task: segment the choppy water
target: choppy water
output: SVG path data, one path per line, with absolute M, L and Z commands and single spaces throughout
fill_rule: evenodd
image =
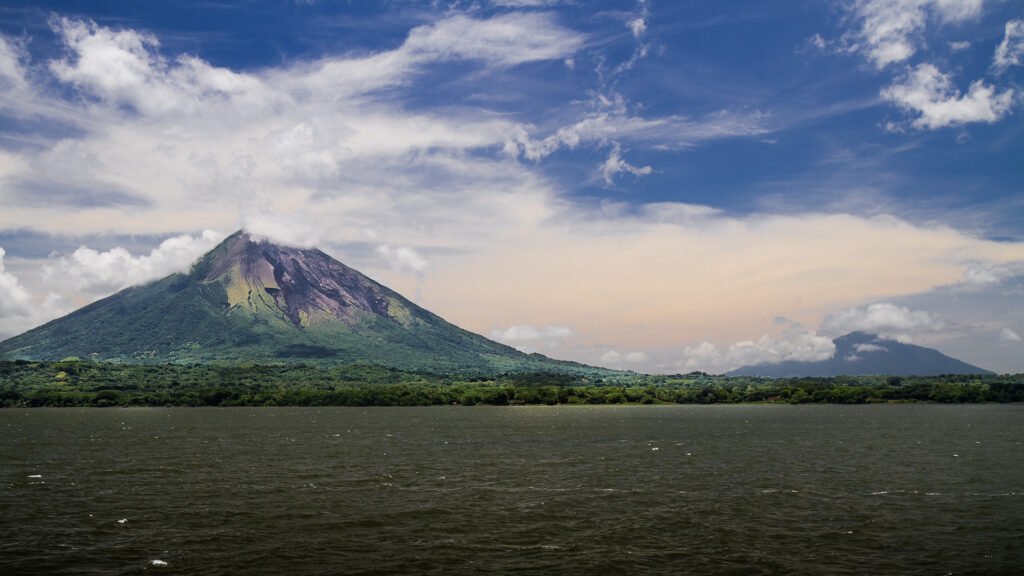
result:
M 1024 406 L 883 405 L 879 406 L 739 406 L 458 408 L 48 409 L 0 411 L 0 574 L 758 574 L 1020 574 L 1024 563 Z

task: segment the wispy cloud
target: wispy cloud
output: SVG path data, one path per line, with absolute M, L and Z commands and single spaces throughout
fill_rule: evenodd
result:
M 584 41 L 582 36 L 556 24 L 550 13 L 507 13 L 483 21 L 459 14 L 432 25 L 417 27 L 411 33 L 398 53 L 407 53 L 414 59 L 444 60 L 451 59 L 482 60 L 502 66 L 510 66 L 527 62 L 562 59 L 569 56 L 581 47 Z
M 983 0 L 855 0 L 847 5 L 851 16 L 857 27 L 844 37 L 847 51 L 862 53 L 879 69 L 908 60 L 924 43 L 921 35 L 931 17 L 945 23 L 954 24 L 977 18 L 981 13 Z
M 762 135 L 769 132 L 765 115 L 757 112 L 749 113 L 737 113 L 722 111 L 696 119 L 679 116 L 644 118 L 631 113 L 625 100 L 619 94 L 611 97 L 597 96 L 592 103 L 594 110 L 585 114 L 583 118 L 570 125 L 562 127 L 542 138 L 531 137 L 529 126 L 519 126 L 505 144 L 505 150 L 509 155 L 535 161 L 543 159 L 561 149 L 574 149 L 585 143 L 635 142 L 662 148 L 682 148 L 711 140 Z
M 1010 20 L 1005 25 L 1004 38 L 995 51 L 993 62 L 993 68 L 998 72 L 1004 71 L 1011 66 L 1021 66 L 1024 59 L 1024 20 Z
M 16 91 L 23 90 L 27 84 L 23 62 L 26 58 L 23 48 L 15 42 L 8 40 L 0 35 L 0 84 L 5 90 Z
M 647 0 L 639 0 L 633 13 L 627 17 L 625 25 L 636 41 L 636 46 L 631 56 L 626 60 L 613 67 L 609 72 L 605 72 L 603 64 L 599 67 L 598 72 L 605 76 L 606 81 L 615 82 L 624 73 L 633 69 L 639 62 L 647 57 L 650 51 L 650 43 L 645 40 L 651 16 Z
M 652 166 L 635 166 L 627 162 L 621 158 L 621 146 L 615 143 L 608 157 L 601 167 L 602 175 L 606 185 L 611 186 L 614 182 L 615 176 L 620 173 L 625 172 L 633 175 L 639 177 L 650 175 L 653 171 Z
M 544 8 L 556 6 L 571 0 L 490 0 L 490 3 L 495 6 L 511 8 Z

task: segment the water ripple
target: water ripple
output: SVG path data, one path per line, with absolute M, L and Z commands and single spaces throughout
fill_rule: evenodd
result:
M 0 574 L 566 574 L 1013 574 L 1024 564 L 1024 502 L 1022 498 L 1024 410 L 1017 406 L 917 406 L 829 406 L 631 407 L 342 409 L 180 409 L 68 410 L 0 411 L 0 424 L 9 432 L 0 448 Z

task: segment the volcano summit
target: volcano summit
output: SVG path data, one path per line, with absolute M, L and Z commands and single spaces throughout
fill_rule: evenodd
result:
M 197 261 L 188 273 L 175 274 L 142 286 L 130 287 L 54 321 L 0 343 L 0 359 L 56 360 L 70 356 L 132 362 L 242 362 L 302 361 L 322 363 L 368 363 L 397 368 L 445 371 L 575 370 L 587 367 L 520 351 L 459 328 L 319 250 L 281 246 L 238 231 Z

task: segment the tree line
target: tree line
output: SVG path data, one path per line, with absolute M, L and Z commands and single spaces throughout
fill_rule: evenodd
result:
M 661 375 L 598 372 L 556 373 L 545 372 L 441 374 L 400 370 L 372 365 L 323 366 L 299 364 L 121 364 L 70 359 L 58 362 L 0 361 L 0 407 L 149 406 L 374 406 L 632 404 L 814 403 L 931 402 L 941 403 L 1024 402 L 1024 375 L 949 375 L 925 377 L 849 376 L 818 378 L 790 378 L 724 377 L 700 373 Z

